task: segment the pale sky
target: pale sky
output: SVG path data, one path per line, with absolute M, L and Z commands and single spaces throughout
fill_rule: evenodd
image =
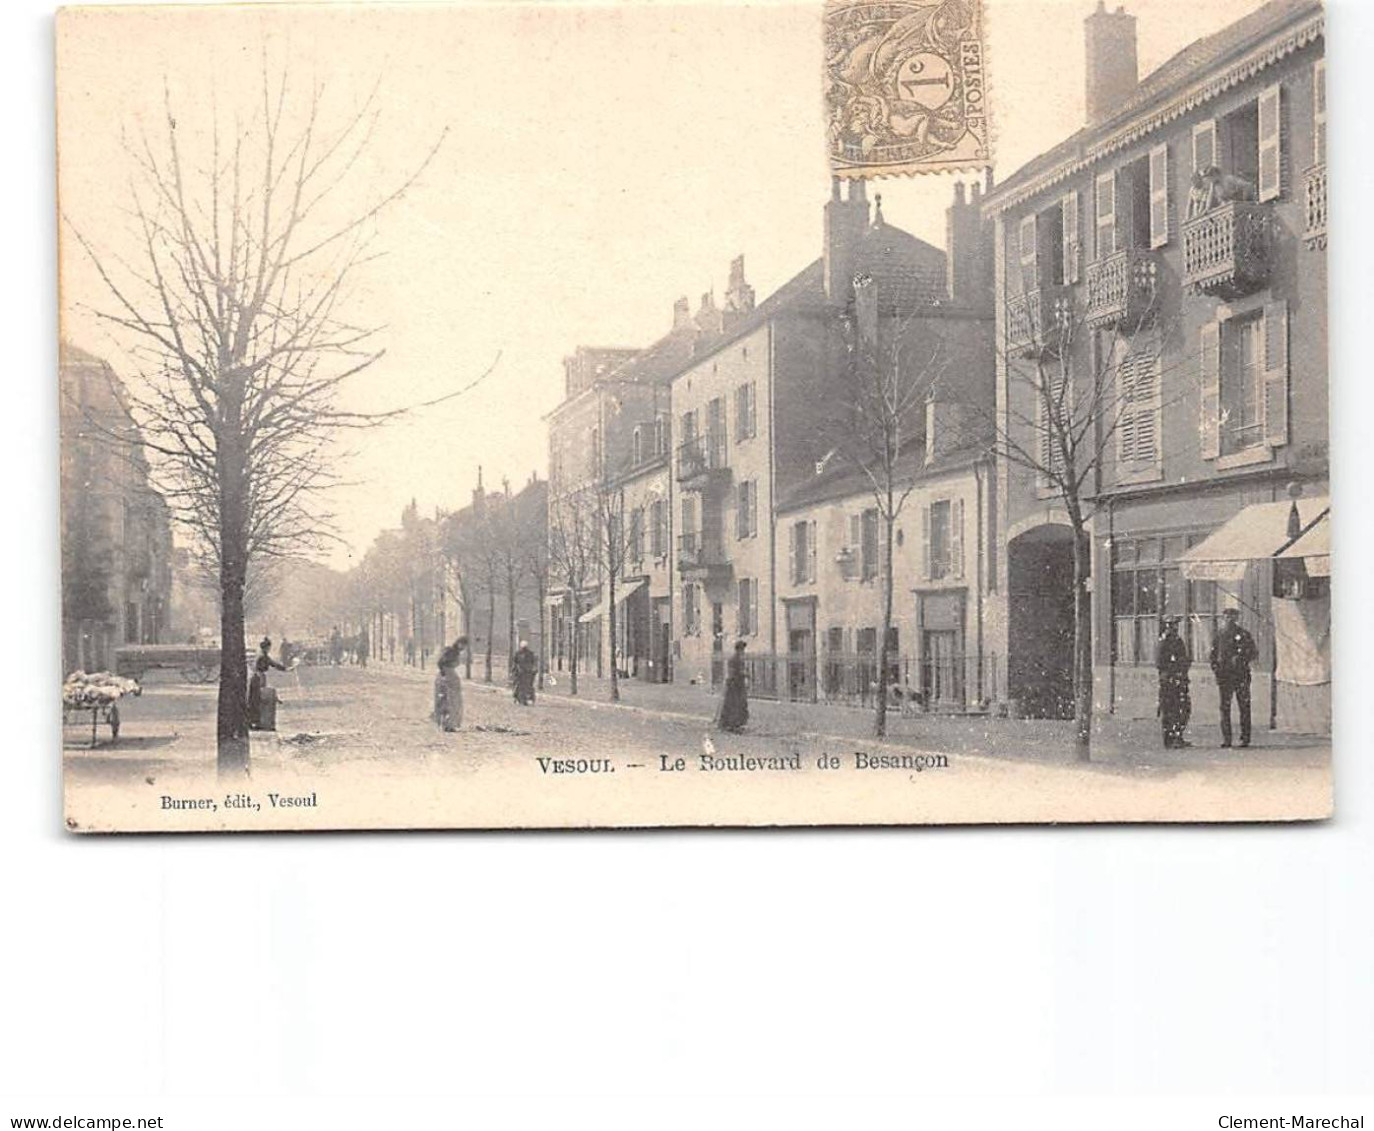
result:
M 386 255 L 365 267 L 354 299 L 356 321 L 385 325 L 386 359 L 358 379 L 349 403 L 370 408 L 428 400 L 471 381 L 500 353 L 497 371 L 473 393 L 368 437 L 343 468 L 351 483 L 333 500 L 355 555 L 414 498 L 425 512 L 465 504 L 481 464 L 488 486 L 547 472 L 545 414 L 562 398 L 562 358 L 579 344 L 645 346 L 667 331 L 675 298 L 724 291 L 728 261 L 742 252 L 759 301 L 821 253 L 821 209 L 829 193 L 821 106 L 821 5 L 710 3 L 432 5 L 89 9 L 65 16 L 60 26 L 58 102 L 61 206 L 68 217 L 103 246 L 125 251 L 123 204 L 129 162 L 119 144 L 120 125 L 158 121 L 165 79 L 180 120 L 208 122 L 212 89 L 222 116 L 259 89 L 263 49 L 276 67 L 288 58 L 303 90 L 313 76 L 328 84 L 324 120 L 341 120 L 380 77 L 383 114 L 370 162 L 356 170 L 359 197 L 393 188 L 446 128 L 446 142 L 421 181 L 380 223 L 377 245 Z M 1082 124 L 1083 20 L 1097 0 L 986 0 L 997 176 L 1005 176 Z M 1135 0 L 1142 76 L 1184 45 L 1261 6 L 1259 0 Z M 940 246 L 954 178 L 930 175 L 878 181 L 887 219 Z M 131 378 L 120 344 L 77 307 L 107 301 L 70 240 L 63 246 L 64 331 Z M 346 568 L 350 550 L 329 559 Z

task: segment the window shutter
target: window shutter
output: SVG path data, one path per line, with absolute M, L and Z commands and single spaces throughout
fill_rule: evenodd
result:
M 759 593 L 759 588 L 757 579 L 751 581 L 750 586 L 750 634 L 757 634 L 759 630 L 758 599 Z
M 1158 145 L 1151 150 L 1149 157 L 1150 244 L 1151 248 L 1158 248 L 1168 244 L 1170 236 L 1169 152 L 1167 145 Z
M 1023 290 L 1028 291 L 1035 290 L 1038 286 L 1037 263 L 1037 232 L 1036 215 L 1033 213 L 1022 218 L 1019 231 L 1020 253 Z
M 748 385 L 749 431 L 749 435 L 751 438 L 757 435 L 757 393 L 756 382 L 751 381 Z
M 1061 203 L 1062 237 L 1062 252 L 1064 279 L 1065 284 L 1077 284 L 1079 280 L 1079 194 L 1075 191 L 1064 196 Z
M 787 540 L 788 544 L 788 571 L 787 575 L 790 582 L 795 584 L 799 581 L 798 570 L 798 542 L 799 532 L 803 527 L 803 523 L 793 523 L 791 535 Z
M 877 548 L 877 561 L 874 575 L 878 578 L 885 578 L 887 570 L 887 557 L 886 553 L 887 537 L 887 524 L 881 513 L 875 510 L 874 514 L 877 536 L 875 540 Z
M 1204 171 L 1217 163 L 1217 132 L 1215 119 L 1196 123 L 1193 129 L 1192 142 L 1192 170 L 1194 174 Z
M 1260 201 L 1266 201 L 1280 197 L 1282 190 L 1282 144 L 1281 85 L 1275 84 L 1261 92 L 1258 102 L 1259 144 L 1258 197 Z
M 817 579 L 817 524 L 814 520 L 808 523 L 807 532 L 807 580 L 811 583 L 815 583 Z
M 1313 80 L 1314 123 L 1314 164 L 1320 165 L 1326 163 L 1326 132 L 1327 118 L 1325 60 L 1320 58 L 1314 65 Z
M 850 515 L 850 532 L 849 541 L 851 550 L 855 555 L 859 554 L 861 547 L 861 516 L 857 514 Z
M 1286 300 L 1265 305 L 1263 319 L 1264 369 L 1264 413 L 1266 442 L 1271 446 L 1282 446 L 1288 443 L 1289 358 L 1288 353 L 1288 312 Z
M 1214 459 L 1220 455 L 1220 350 L 1221 324 L 1215 321 L 1202 325 L 1200 336 L 1201 411 L 1199 424 L 1201 458 Z
M 922 525 L 922 577 L 926 580 L 930 580 L 932 571 L 931 552 L 931 507 L 927 504 L 921 507 Z
M 1116 175 L 1114 171 L 1098 175 L 1095 184 L 1095 200 L 1096 260 L 1103 260 L 1116 252 Z
M 950 508 L 951 515 L 950 542 L 951 573 L 955 579 L 963 578 L 964 572 L 964 500 L 960 498 L 953 501 Z
M 1160 458 L 1159 427 L 1162 404 L 1161 395 L 1161 360 L 1157 352 L 1144 351 L 1136 354 L 1133 385 L 1135 436 L 1134 458 L 1137 462 L 1155 464 Z
M 749 514 L 749 521 L 750 537 L 757 536 L 758 532 L 758 524 L 757 507 L 758 499 L 757 480 L 751 480 L 750 484 L 749 501 L 750 505 Z

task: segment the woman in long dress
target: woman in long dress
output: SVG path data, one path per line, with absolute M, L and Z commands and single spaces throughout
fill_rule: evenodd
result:
M 738 641 L 735 646 L 734 654 L 729 661 L 723 699 L 717 722 L 719 729 L 734 733 L 742 731 L 747 724 L 749 715 L 747 695 L 744 654 L 746 646 L 745 641 Z
M 462 637 L 443 650 L 437 660 L 438 670 L 434 685 L 434 702 L 433 719 L 443 732 L 455 732 L 461 727 L 463 711 L 463 696 L 461 680 L 457 671 L 466 638 Z
M 262 708 L 264 693 L 267 688 L 267 672 L 274 668 L 281 671 L 286 671 L 285 665 L 271 658 L 270 653 L 272 641 L 265 637 L 260 643 L 260 651 L 254 662 L 254 672 L 249 682 L 247 708 L 248 724 L 250 729 L 261 729 L 263 725 Z

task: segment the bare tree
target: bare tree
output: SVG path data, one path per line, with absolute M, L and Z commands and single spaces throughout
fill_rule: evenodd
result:
M 607 482 L 599 485 L 595 494 L 595 554 L 607 587 L 608 644 L 610 679 L 609 699 L 614 702 L 620 700 L 617 585 L 623 578 L 630 554 L 634 533 L 627 519 L 624 488 L 618 485 Z
M 1072 678 L 1076 749 L 1080 760 L 1090 760 L 1093 703 L 1091 572 L 1091 524 L 1098 505 L 1108 459 L 1114 450 L 1136 458 L 1159 443 L 1158 430 L 1145 423 L 1161 412 L 1164 381 L 1161 359 L 1167 328 L 1156 323 L 1154 300 L 1142 305 L 1135 317 L 1119 319 L 1108 328 L 1095 328 L 1064 299 L 1050 303 L 1011 328 L 1012 339 L 1002 358 L 1007 378 L 1005 405 L 993 423 L 998 455 L 1032 474 L 1042 495 L 1061 504 L 1071 530 L 1073 619 Z
M 288 94 L 287 75 L 274 82 L 265 67 L 259 104 L 252 116 L 225 131 L 217 115 L 209 125 L 206 151 L 194 151 L 168 94 L 164 92 L 161 136 L 126 137 L 125 149 L 135 168 L 130 187 L 132 255 L 124 256 L 68 225 L 106 286 L 112 305 L 96 313 L 128 340 L 143 381 L 130 403 L 147 448 L 155 454 L 159 482 L 178 520 L 191 530 L 219 577 L 222 646 L 217 717 L 217 764 L 221 774 L 247 774 L 249 764 L 243 595 L 251 561 L 306 551 L 330 537 L 333 529 L 319 493 L 334 482 L 331 444 L 341 429 L 371 425 L 380 418 L 344 410 L 337 399 L 344 383 L 379 360 L 378 329 L 355 324 L 346 316 L 352 278 L 373 253 L 374 219 L 416 182 L 443 140 L 392 188 L 359 203 L 352 183 L 378 123 L 375 91 L 333 131 L 322 123 L 322 88 L 311 89 L 300 106 Z
M 908 499 L 918 482 L 924 446 L 926 403 L 945 366 L 943 340 L 937 336 L 919 342 L 912 329 L 916 324 L 915 312 L 890 311 L 886 317 L 881 316 L 876 284 L 863 274 L 855 278 L 855 313 L 846 331 L 850 363 L 834 434 L 835 454 L 842 462 L 858 469 L 871 494 L 884 533 L 880 577 L 882 592 L 882 623 L 878 646 L 878 684 L 875 702 L 874 735 L 886 735 L 890 672 L 893 661 L 890 651 L 894 596 L 894 530 Z
M 595 487 L 585 487 L 558 492 L 556 485 L 550 485 L 548 534 L 549 538 L 548 561 L 551 574 L 566 588 L 571 604 L 573 638 L 570 643 L 570 693 L 578 694 L 577 626 L 583 613 L 582 598 L 587 586 L 598 579 L 599 558 L 598 553 L 600 512 Z

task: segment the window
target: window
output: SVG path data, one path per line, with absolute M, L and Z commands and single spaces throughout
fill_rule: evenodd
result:
M 1038 251 L 1037 240 L 1037 216 L 1033 213 L 1022 218 L 1019 225 L 1019 254 L 1022 288 L 1023 293 L 1035 290 L 1039 285 L 1037 255 Z
M 1196 124 L 1193 129 L 1192 140 L 1192 170 L 1194 174 L 1202 173 L 1218 163 L 1217 141 L 1217 123 L 1213 120 L 1207 120 Z
M 636 563 L 642 562 L 644 555 L 644 508 L 636 508 L 631 512 L 630 521 L 629 544 L 629 561 Z
M 741 578 L 738 582 L 737 628 L 739 636 L 754 635 L 758 632 L 758 584 L 755 579 Z
M 1038 449 L 1038 476 L 1041 488 L 1053 486 L 1054 477 L 1063 472 L 1065 447 L 1073 451 L 1074 429 L 1072 391 L 1062 364 L 1050 364 L 1040 376 L 1040 382 L 1036 390 L 1036 429 Z
M 654 447 L 655 455 L 659 456 L 666 455 L 668 448 L 668 418 L 660 413 L 656 418 L 654 428 Z
M 749 382 L 736 387 L 736 421 L 735 440 L 738 442 L 752 438 L 756 435 L 756 382 Z
M 1314 143 L 1313 161 L 1317 166 L 1326 163 L 1326 143 L 1327 121 L 1325 63 L 1322 58 L 1314 64 L 1313 79 Z
M 1117 459 L 1122 464 L 1156 466 L 1161 458 L 1160 430 L 1161 410 L 1161 358 L 1159 349 L 1155 341 L 1138 339 L 1132 344 L 1119 339 L 1114 340 L 1113 347 L 1117 386 Z
M 667 505 L 661 500 L 656 500 L 650 506 L 650 554 L 656 558 L 661 556 L 665 553 L 668 539 L 667 524 Z
M 794 585 L 810 584 L 816 581 L 817 546 L 816 525 L 814 521 L 800 520 L 792 525 L 789 543 L 789 577 Z
M 934 501 L 923 509 L 924 561 L 924 575 L 926 579 L 937 580 L 962 577 L 964 568 L 963 557 L 963 500 L 947 500 Z
M 1222 456 L 1261 444 L 1264 440 L 1262 373 L 1262 330 L 1260 317 L 1248 317 L 1230 322 L 1222 338 L 1220 403 L 1221 407 L 1220 434 Z
M 736 510 L 737 526 L 737 537 L 743 539 L 757 536 L 757 480 L 741 480 L 737 486 Z
M 637 466 L 643 462 L 644 458 L 644 451 L 643 436 L 641 427 L 637 426 L 633 429 L 632 440 L 632 465 Z
M 1096 176 L 1095 187 L 1095 258 L 1100 261 L 1114 255 L 1117 249 L 1117 240 L 1116 175 L 1114 171 Z
M 1283 179 L 1282 156 L 1282 110 L 1281 87 L 1275 84 L 1262 92 L 1256 104 L 1257 128 L 1257 174 L 1256 179 L 1259 201 L 1267 201 L 1281 196 Z
M 1118 232 L 1123 237 L 1120 244 L 1134 248 L 1147 248 L 1151 246 L 1151 204 L 1150 159 L 1148 155 L 1132 161 L 1120 171 L 1117 188 L 1118 212 L 1123 204 L 1129 205 L 1129 217 L 1118 217 Z
M 1060 208 L 1062 279 L 1063 284 L 1077 284 L 1080 280 L 1080 247 L 1079 194 L 1076 190 L 1063 197 Z
M 1151 150 L 1149 156 L 1149 247 L 1158 248 L 1166 245 L 1170 238 L 1171 203 L 1169 177 L 1169 151 L 1167 145 L 1158 145 Z
M 685 538 L 689 538 L 697 534 L 698 528 L 696 514 L 696 500 L 694 495 L 684 494 L 681 499 L 681 533 Z
M 861 578 L 866 581 L 876 579 L 880 573 L 879 516 L 878 508 L 867 508 L 859 517 L 859 540 L 861 563 Z
M 1153 665 L 1163 615 L 1184 617 L 1186 627 L 1182 632 L 1194 663 L 1207 661 L 1220 609 L 1216 582 L 1185 581 L 1177 563 L 1184 550 L 1203 540 L 1205 533 L 1156 537 L 1112 539 L 1111 549 L 1112 573 L 1112 659 L 1121 664 Z
M 1222 121 L 1218 139 L 1218 164 L 1222 170 L 1247 182 L 1252 189 L 1257 185 L 1260 160 L 1260 143 L 1258 102 L 1251 102 L 1227 115 Z
M 700 631 L 700 605 L 699 588 L 695 583 L 687 582 L 682 585 L 683 605 L 683 617 L 684 631 L 686 635 L 698 635 Z

